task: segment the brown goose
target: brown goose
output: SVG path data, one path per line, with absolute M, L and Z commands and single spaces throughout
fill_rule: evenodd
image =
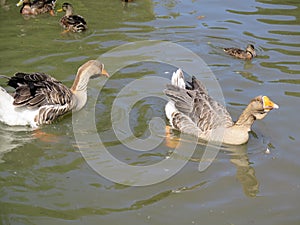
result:
M 16 89 L 12 96 L 6 92 L 6 90 L 0 87 L 0 121 L 12 126 L 15 125 L 29 125 L 32 127 L 37 127 L 43 124 L 50 124 L 56 119 L 73 110 L 76 111 L 80 110 L 85 104 L 87 100 L 87 85 L 90 78 L 101 76 L 99 75 L 109 76 L 107 72 L 104 69 L 104 65 L 98 61 L 94 60 L 90 60 L 84 64 L 78 69 L 76 77 L 72 86 L 70 89 L 54 78 L 44 73 L 16 73 L 13 77 L 9 78 L 8 85 Z
M 237 58 L 244 59 L 249 59 L 249 60 L 255 57 L 256 57 L 256 52 L 254 46 L 252 44 L 248 44 L 246 50 L 244 50 L 236 48 L 224 48 L 223 50 L 228 54 Z
M 240 145 L 246 143 L 249 138 L 249 132 L 253 123 L 257 119 L 262 119 L 274 108 L 280 108 L 266 96 L 258 96 L 251 100 L 249 104 L 245 109 L 235 124 L 225 107 L 217 102 L 210 96 L 202 83 L 194 77 L 193 77 L 191 82 L 185 83 L 183 73 L 181 69 L 179 69 L 173 73 L 172 84 L 167 85 L 165 93 L 170 99 L 165 108 L 166 114 L 172 127 L 182 132 L 196 136 L 204 140 L 209 141 L 211 140 L 233 145 Z

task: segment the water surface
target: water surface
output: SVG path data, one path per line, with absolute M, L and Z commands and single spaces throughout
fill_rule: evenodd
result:
M 0 123 L 0 180 L 1 184 L 0 207 L 2 224 L 122 224 L 273 224 L 299 224 L 300 168 L 298 110 L 300 101 L 299 82 L 300 68 L 299 63 L 300 49 L 299 2 L 295 0 L 285 2 L 276 0 L 268 1 L 195 1 L 153 0 L 139 1 L 125 6 L 119 1 L 104 0 L 100 1 L 72 1 L 75 11 L 87 19 L 90 29 L 82 35 L 64 34 L 58 23 L 61 13 L 55 17 L 44 15 L 33 18 L 23 18 L 15 6 L 16 2 L 6 1 L 1 2 L 0 62 L 1 66 L 0 73 L 10 76 L 18 71 L 29 72 L 39 71 L 48 73 L 63 81 L 67 85 L 71 86 L 78 67 L 89 59 L 94 59 L 120 45 L 136 41 L 161 40 L 178 44 L 196 53 L 207 63 L 221 86 L 228 110 L 235 120 L 250 99 L 261 94 L 267 95 L 280 105 L 280 109 L 272 112 L 262 121 L 255 122 L 248 145 L 221 150 L 213 162 L 204 172 L 198 172 L 198 164 L 204 149 L 203 145 L 198 145 L 192 158 L 180 172 L 164 182 L 146 187 L 136 187 L 121 185 L 105 179 L 89 167 L 79 151 L 72 129 L 72 117 L 69 116 L 36 132 L 26 128 L 9 127 Z M 131 165 L 149 165 L 165 159 L 174 150 L 164 142 L 152 151 L 140 152 L 129 150 L 116 138 L 111 127 L 110 108 L 119 91 L 127 84 L 141 77 L 162 76 L 169 78 L 175 67 L 157 62 L 142 62 L 130 65 L 117 71 L 98 95 L 97 84 L 101 84 L 101 79 L 94 81 L 89 91 L 89 99 L 96 99 L 96 127 L 106 146 L 115 157 Z M 152 117 L 164 117 L 164 100 L 159 98 L 146 98 L 136 104 L 130 113 L 130 122 L 134 135 L 143 138 L 149 136 L 148 124 Z M 251 61 L 244 61 L 225 56 L 222 47 L 245 47 L 249 42 L 257 48 L 258 57 Z M 88 103 L 83 113 L 95 106 Z M 6 81 L 0 80 L 2 87 Z

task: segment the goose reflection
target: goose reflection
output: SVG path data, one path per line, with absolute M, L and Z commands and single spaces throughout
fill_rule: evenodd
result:
M 37 129 L 35 130 L 29 127 L 19 126 L 13 126 L 13 127 L 5 125 L 0 124 L 0 163 L 6 162 L 5 161 L 5 155 L 8 153 L 12 152 L 12 151 L 32 142 L 34 140 L 38 140 L 45 143 L 50 143 L 52 144 L 61 141 L 61 136 L 59 136 L 50 132 L 41 130 L 42 129 Z
M 4 162 L 3 158 L 5 154 L 6 153 L 10 152 L 13 150 L 30 142 L 33 138 L 30 134 L 27 133 L 28 131 L 29 130 L 21 127 L 16 127 L 12 128 L 7 126 L 4 126 L 0 125 L 0 163 Z
M 256 177 L 255 170 L 253 166 L 250 165 L 253 164 L 249 161 L 249 157 L 247 152 L 248 148 L 248 145 L 233 146 L 231 145 L 224 145 L 219 147 L 213 148 L 211 150 L 215 149 L 216 153 L 222 152 L 230 157 L 230 161 L 236 168 L 236 177 L 243 189 L 244 194 L 249 197 L 256 197 L 259 191 L 259 182 Z M 171 148 L 175 148 L 182 141 L 186 142 L 186 140 L 179 139 L 173 131 L 166 126 L 166 133 L 167 135 L 165 141 L 166 146 Z M 190 161 L 199 163 L 203 161 L 208 160 L 212 163 L 214 159 L 207 159 L 203 159 L 203 155 L 202 157 L 191 157 Z M 206 149 L 207 143 L 203 141 L 199 142 L 198 144 L 200 147 L 196 149 Z
M 259 183 L 256 177 L 254 167 L 251 166 L 247 152 L 247 145 L 243 145 L 245 146 L 235 146 L 230 148 L 229 152 L 230 158 L 230 162 L 236 166 L 236 177 L 242 186 L 245 195 L 249 197 L 256 197 L 259 191 Z

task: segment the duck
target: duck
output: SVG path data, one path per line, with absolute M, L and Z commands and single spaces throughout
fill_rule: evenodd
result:
M 195 136 L 205 141 L 219 142 L 230 145 L 241 145 L 247 143 L 249 138 L 249 132 L 254 121 L 262 119 L 273 109 L 279 109 L 278 105 L 271 101 L 269 97 L 262 95 L 253 98 L 244 110 L 236 122 L 233 121 L 229 113 L 223 105 L 213 99 L 209 94 L 204 84 L 193 76 L 191 82 L 185 82 L 183 72 L 180 68 L 173 74 L 170 85 L 169 83 L 164 91 L 164 93 L 168 96 L 169 100 L 165 107 L 166 116 L 172 128 L 181 132 Z
M 20 10 L 20 13 L 24 15 L 36 15 L 46 13 L 50 13 L 50 15 L 55 16 L 54 9 L 56 1 L 57 0 L 34 0 L 31 4 L 31 1 L 29 0 L 20 0 L 16 5 L 17 7 L 22 6 Z
M 89 60 L 81 66 L 78 69 L 75 79 L 71 88 L 69 88 L 53 77 L 44 73 L 37 72 L 29 73 L 17 72 L 11 77 L 1 76 L 8 79 L 7 85 L 15 89 L 13 93 L 9 93 L 2 87 L 0 87 L 0 121 L 10 126 L 29 126 L 33 128 L 36 128 L 44 124 L 50 124 L 62 116 L 72 111 L 78 111 L 83 108 L 87 100 L 87 86 L 90 79 L 91 78 L 102 76 L 108 77 L 109 75 L 100 61 L 96 60 Z
M 84 31 L 87 30 L 87 24 L 85 20 L 82 16 L 73 14 L 73 6 L 69 3 L 63 3 L 62 8 L 58 10 L 57 11 L 57 12 L 61 12 L 63 11 L 65 12 L 65 16 L 64 16 L 60 19 L 60 23 L 61 25 L 65 30 L 65 32 L 71 31 L 72 32 L 77 32 L 79 33 Z
M 247 44 L 246 50 L 244 50 L 237 48 L 224 48 L 223 50 L 228 54 L 237 58 L 246 60 L 250 60 L 255 57 L 257 56 L 256 53 L 254 46 L 255 45 L 250 44 L 248 46 Z

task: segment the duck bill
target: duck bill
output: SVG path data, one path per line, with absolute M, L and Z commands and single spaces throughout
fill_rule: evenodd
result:
M 273 109 L 279 109 L 279 106 L 272 101 L 266 96 L 261 97 L 263 98 L 263 107 L 266 112 L 267 112 Z
M 23 0 L 21 0 L 15 5 L 18 7 L 22 5 L 23 4 Z
M 61 9 L 58 9 L 57 12 L 63 12 L 63 11 L 62 7 Z

